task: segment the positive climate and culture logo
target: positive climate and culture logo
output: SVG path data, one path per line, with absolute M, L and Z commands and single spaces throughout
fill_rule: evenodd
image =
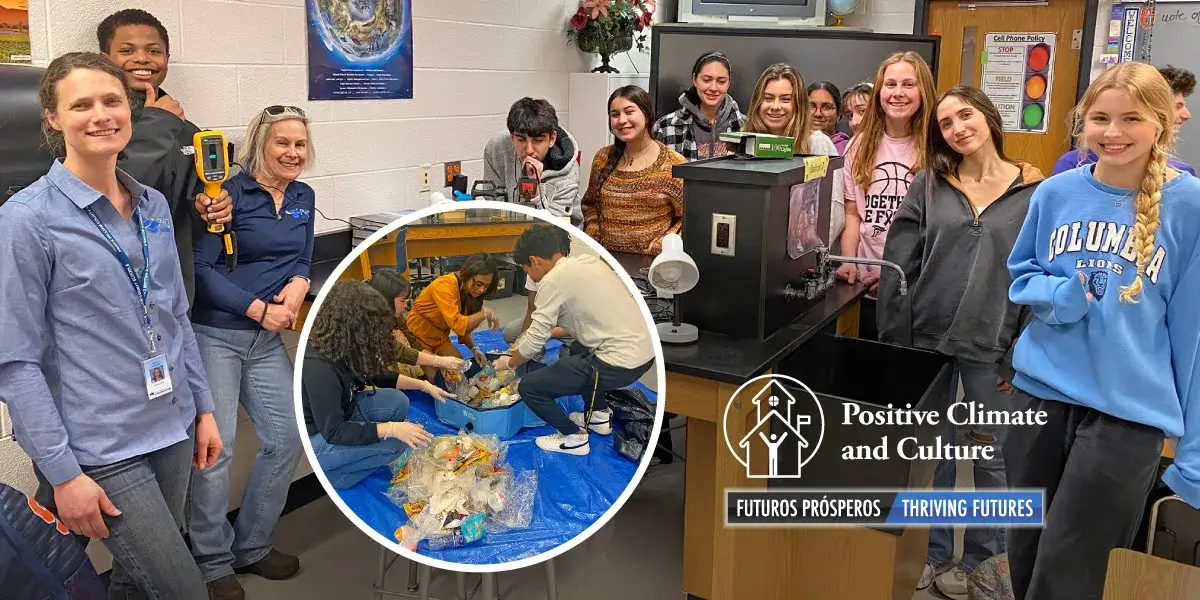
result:
M 762 375 L 741 385 L 727 402 L 721 421 L 727 449 L 745 469 L 748 481 L 770 480 L 771 488 L 726 489 L 726 526 L 947 525 L 1040 526 L 1045 515 L 1042 490 L 920 490 L 921 482 L 912 482 L 912 489 L 880 489 L 876 488 L 824 489 L 805 485 L 804 468 L 817 456 L 826 439 L 827 427 L 870 427 L 908 423 L 937 425 L 943 416 L 940 411 L 914 411 L 910 405 L 902 409 L 887 408 L 889 419 L 862 419 L 862 405 L 833 396 L 821 398 L 801 381 L 785 375 Z M 839 460 L 889 460 L 887 432 L 882 430 L 878 448 L 871 452 L 853 452 L 851 447 L 838 451 Z M 958 427 L 971 426 L 980 414 L 973 405 L 951 404 L 944 416 L 948 424 Z M 1010 419 L 1011 426 L 1038 425 L 1044 415 L 988 414 L 985 419 Z M 905 452 L 907 443 L 916 443 L 916 438 L 902 439 L 895 460 L 937 460 L 941 455 Z M 976 454 L 981 448 L 957 448 L 938 437 L 939 448 L 948 456 Z M 820 468 L 827 468 L 831 461 L 825 458 Z M 744 419 L 745 427 L 730 427 Z

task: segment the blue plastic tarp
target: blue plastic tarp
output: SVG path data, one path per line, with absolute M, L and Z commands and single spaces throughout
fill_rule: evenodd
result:
M 481 540 L 462 547 L 430 551 L 423 541 L 417 550 L 422 554 L 444 561 L 463 564 L 492 564 L 508 562 L 534 556 L 558 547 L 591 526 L 613 505 L 632 480 L 638 465 L 620 455 L 613 449 L 613 437 L 591 434 L 590 452 L 586 457 L 540 450 L 533 440 L 538 436 L 554 433 L 552 426 L 524 429 L 508 440 L 507 461 L 514 471 L 536 470 L 538 485 L 532 521 L 528 528 L 500 533 L 490 533 Z M 353 488 L 339 491 L 341 498 L 356 515 L 386 538 L 394 539 L 395 530 L 407 521 L 407 514 L 386 495 L 392 473 L 386 468 L 381 469 Z M 458 433 L 436 419 L 431 397 L 421 392 L 406 392 L 411 401 L 410 420 L 421 424 L 434 435 Z M 473 334 L 474 343 L 484 352 L 507 348 L 500 334 L 485 331 Z M 579 396 L 559 398 L 559 403 L 569 412 L 583 410 L 583 399 Z M 551 341 L 546 363 L 557 359 L 558 341 Z M 656 395 L 639 382 L 635 384 L 653 403 Z

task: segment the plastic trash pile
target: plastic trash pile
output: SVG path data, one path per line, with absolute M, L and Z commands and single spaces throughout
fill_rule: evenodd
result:
M 455 394 L 457 400 L 471 407 L 481 409 L 501 408 L 513 405 L 521 399 L 518 390 L 519 378 L 514 368 L 498 371 L 489 364 L 468 378 L 464 373 L 443 371 L 443 376 L 449 391 Z
M 496 435 L 483 436 L 461 432 L 457 435 L 438 436 L 427 448 L 406 452 L 392 465 L 393 477 L 387 494 L 391 500 L 404 509 L 410 521 L 396 530 L 395 537 L 400 544 L 413 551 L 423 539 L 431 550 L 464 545 L 480 540 L 490 532 L 527 528 L 531 521 L 537 486 L 536 471 L 515 472 L 503 462 L 507 447 Z

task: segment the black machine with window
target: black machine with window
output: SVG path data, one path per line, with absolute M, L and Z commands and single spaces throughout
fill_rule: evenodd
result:
M 14 64 L 0 64 L 0 130 L 3 141 L 0 145 L 0 205 L 22 189 L 46 174 L 55 158 L 43 141 L 42 132 L 42 111 L 38 99 L 38 85 L 44 70 L 38 67 Z

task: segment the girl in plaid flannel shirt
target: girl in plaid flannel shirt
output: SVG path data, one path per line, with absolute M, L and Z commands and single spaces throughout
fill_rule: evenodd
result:
M 731 69 L 728 59 L 719 52 L 709 52 L 700 56 L 695 63 L 692 72 L 692 86 L 679 97 L 681 108 L 658 119 L 653 125 L 653 137 L 673 149 L 689 161 L 720 156 L 729 153 L 724 144 L 717 137 L 727 131 L 740 131 L 747 118 L 741 113 L 736 102 L 728 93 L 731 82 Z

